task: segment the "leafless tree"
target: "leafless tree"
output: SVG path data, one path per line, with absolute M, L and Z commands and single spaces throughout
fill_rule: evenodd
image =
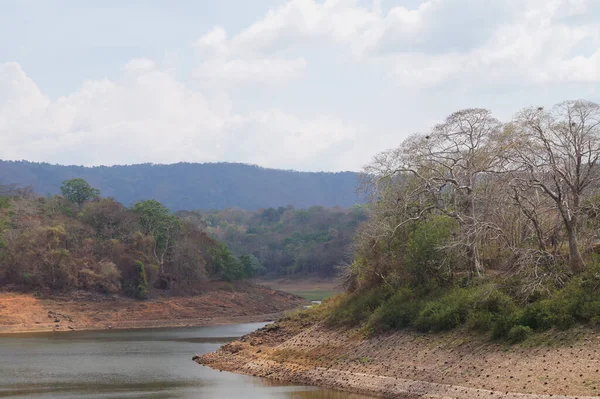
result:
M 567 234 L 569 247 L 569 267 L 574 272 L 581 272 L 585 267 L 578 241 L 578 229 L 584 195 L 588 192 L 591 186 L 597 185 L 600 180 L 598 168 L 598 159 L 600 155 L 600 105 L 591 102 L 579 100 L 563 102 L 548 112 L 542 108 L 529 108 L 519 113 L 513 124 L 513 138 L 510 152 L 512 159 L 518 170 L 514 175 L 514 181 L 521 191 L 532 190 L 551 199 L 560 215 Z
M 410 189 L 402 192 L 403 198 L 397 198 L 397 204 L 418 204 L 417 211 L 400 219 L 395 229 L 411 221 L 418 220 L 432 210 L 436 210 L 458 221 L 465 231 L 461 238 L 473 273 L 480 274 L 482 270 L 478 248 L 479 233 L 482 225 L 478 223 L 478 204 L 482 203 L 478 186 L 492 174 L 502 170 L 506 161 L 502 155 L 502 124 L 492 116 L 490 111 L 483 109 L 466 109 L 451 114 L 444 123 L 437 125 L 430 133 L 415 135 L 405 140 L 399 148 L 379 154 L 365 169 L 365 175 L 369 177 L 375 192 L 380 192 L 382 185 L 398 184 L 400 180 L 410 179 L 412 185 Z

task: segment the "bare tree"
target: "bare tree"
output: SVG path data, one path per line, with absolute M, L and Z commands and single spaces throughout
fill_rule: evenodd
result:
M 574 272 L 579 272 L 586 268 L 578 245 L 578 229 L 583 197 L 590 187 L 599 182 L 598 161 L 600 154 L 600 105 L 591 102 L 579 100 L 564 102 L 556 106 L 550 111 L 546 111 L 542 108 L 529 108 L 518 114 L 513 125 L 513 139 L 510 154 L 518 170 L 514 179 L 515 184 L 530 189 L 534 189 L 552 200 L 561 218 L 568 237 L 569 251 L 569 267 Z
M 372 163 L 365 168 L 365 175 L 370 176 L 373 185 L 397 184 L 399 179 L 406 179 L 410 176 L 413 184 L 410 190 L 403 191 L 403 195 L 410 198 L 398 199 L 397 204 L 420 204 L 418 211 L 407 217 L 401 218 L 395 229 L 406 223 L 420 219 L 430 211 L 435 210 L 457 220 L 464 230 L 460 238 L 465 248 L 473 273 L 480 274 L 482 270 L 478 249 L 479 231 L 482 227 L 478 222 L 478 204 L 482 203 L 478 187 L 492 173 L 501 171 L 506 160 L 502 155 L 502 124 L 492 116 L 490 111 L 483 109 L 466 109 L 451 114 L 444 123 L 438 125 L 428 134 L 415 135 L 404 141 L 398 149 L 387 151 L 377 156 Z

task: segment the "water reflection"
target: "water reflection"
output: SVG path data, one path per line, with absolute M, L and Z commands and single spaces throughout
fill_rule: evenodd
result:
M 89 332 L 21 334 L 0 336 L 0 397 L 14 398 L 126 398 L 162 399 L 171 398 L 212 398 L 227 399 L 231 398 L 304 399 L 357 399 L 365 397 L 310 387 L 287 385 L 268 380 L 221 372 L 197 365 L 191 361 L 191 356 L 196 353 L 200 354 L 215 350 L 222 344 L 263 326 L 263 322 L 251 324 L 192 328 Z

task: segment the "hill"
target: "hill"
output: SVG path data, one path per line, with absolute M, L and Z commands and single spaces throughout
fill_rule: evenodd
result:
M 31 186 L 35 192 L 42 194 L 57 194 L 62 181 L 78 177 L 85 179 L 93 186 L 101 190 L 103 196 L 112 197 L 126 205 L 148 198 L 156 199 L 173 211 L 188 209 L 221 209 L 235 207 L 252 210 L 291 205 L 298 208 L 307 208 L 314 205 L 349 207 L 359 202 L 356 192 L 357 174 L 353 172 L 301 172 L 263 168 L 258 166 L 234 163 L 181 163 L 166 165 L 149 164 L 89 167 L 56 165 L 23 161 L 0 161 L 0 184 L 16 184 L 20 186 Z

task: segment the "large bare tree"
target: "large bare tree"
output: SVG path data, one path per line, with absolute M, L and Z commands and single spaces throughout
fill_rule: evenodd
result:
M 481 236 L 477 207 L 486 199 L 478 197 L 480 184 L 486 181 L 487 175 L 502 170 L 505 159 L 502 155 L 502 124 L 492 116 L 490 111 L 483 109 L 466 109 L 454 113 L 447 117 L 445 122 L 434 127 L 430 133 L 415 135 L 405 140 L 399 148 L 379 154 L 365 169 L 366 176 L 370 176 L 375 186 L 409 178 L 413 182 L 408 190 L 402 191 L 403 198 L 397 198 L 397 204 L 420 204 L 417 211 L 413 211 L 409 217 L 402 217 L 394 229 L 407 223 L 421 218 L 433 209 L 457 220 L 465 232 L 460 237 L 473 272 L 480 275 L 482 269 L 478 249 L 478 241 Z
M 578 230 L 583 198 L 588 190 L 599 183 L 598 162 L 600 155 L 600 105 L 587 101 L 580 100 L 564 102 L 547 111 L 542 108 L 532 108 L 526 109 L 518 114 L 513 124 L 513 139 L 510 154 L 517 169 L 514 180 L 517 186 L 526 187 L 551 199 L 562 220 L 567 235 L 569 247 L 569 267 L 574 272 L 581 272 L 585 267 L 578 241 Z

